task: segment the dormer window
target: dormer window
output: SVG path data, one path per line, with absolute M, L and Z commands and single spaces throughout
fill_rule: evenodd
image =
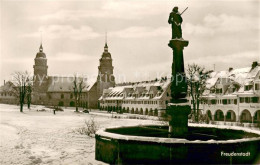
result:
M 245 85 L 244 90 L 246 91 L 250 91 L 248 90 L 252 89 L 253 85 Z
M 223 93 L 222 92 L 222 88 L 218 88 L 220 89 L 216 89 L 216 93 L 219 94 Z

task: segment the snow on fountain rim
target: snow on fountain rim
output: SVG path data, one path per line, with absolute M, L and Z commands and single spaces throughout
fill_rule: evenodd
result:
M 188 143 L 192 143 L 211 144 L 226 144 L 242 142 L 256 141 L 260 140 L 260 137 L 248 138 L 241 139 L 223 140 L 206 140 L 208 141 L 196 140 L 190 141 L 190 140 L 178 138 L 167 138 L 151 137 L 124 135 L 114 133 L 106 132 L 107 129 L 124 128 L 139 126 L 163 126 L 161 125 L 135 125 L 131 126 L 119 126 L 109 127 L 98 130 L 96 134 L 97 136 L 101 136 L 101 138 L 107 140 L 111 140 L 105 138 L 112 138 L 117 140 L 136 141 L 150 142 L 163 143 L 181 143 L 183 144 Z M 188 125 L 192 127 L 198 127 L 217 128 L 222 129 L 241 130 L 250 133 L 254 133 L 258 135 L 260 135 L 260 131 L 258 130 L 254 130 L 247 128 L 240 127 L 234 126 L 219 125 L 203 124 L 189 123 Z

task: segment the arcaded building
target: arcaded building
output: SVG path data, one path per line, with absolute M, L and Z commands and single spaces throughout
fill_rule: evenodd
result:
M 254 62 L 251 67 L 241 68 L 235 69 L 231 68 L 226 71 L 220 71 L 211 73 L 211 77 L 207 83 L 207 89 L 203 95 L 203 102 L 201 102 L 200 107 L 203 114 L 207 114 L 210 120 L 232 122 L 260 122 L 260 67 L 258 63 Z M 117 111 L 120 110 L 126 112 L 138 114 L 159 116 L 164 113 L 167 105 L 170 101 L 170 86 L 171 82 L 170 79 L 163 79 L 161 80 L 132 83 L 117 85 L 114 87 L 109 88 L 103 91 L 103 95 L 99 99 L 101 109 Z
M 155 116 L 160 116 L 165 112 L 167 104 L 169 103 L 171 98 L 170 95 L 170 89 L 171 79 L 164 78 L 160 80 L 147 81 L 132 83 L 128 83 L 118 84 L 114 87 L 109 88 L 103 91 L 103 95 L 99 99 L 100 103 L 100 107 L 102 110 L 115 111 L 120 111 L 130 113 Z
M 208 81 L 208 89 L 203 95 L 204 100 L 200 105 L 202 112 L 208 115 L 211 120 L 219 121 L 234 122 L 249 122 L 251 123 L 256 122 L 260 122 L 260 68 L 259 63 L 253 62 L 252 67 L 241 68 L 235 69 L 231 68 L 225 71 L 213 72 L 210 79 Z

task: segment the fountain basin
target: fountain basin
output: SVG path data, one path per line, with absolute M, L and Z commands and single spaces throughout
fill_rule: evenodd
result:
M 255 163 L 260 157 L 259 150 L 260 152 L 260 135 L 259 131 L 251 132 L 245 129 L 237 128 L 228 129 L 224 127 L 223 128 L 211 125 L 203 127 L 197 124 L 189 124 L 189 133 L 186 137 L 186 139 L 178 138 L 168 138 L 168 126 L 149 125 L 143 126 L 120 127 L 114 128 L 108 128 L 100 130 L 96 133 L 96 154 L 95 152 L 96 159 L 111 164 L 196 164 L 223 163 L 227 164 L 232 163 L 234 164 L 239 163 Z

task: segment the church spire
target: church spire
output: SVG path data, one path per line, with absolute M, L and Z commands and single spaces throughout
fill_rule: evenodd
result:
M 105 38 L 105 44 L 104 51 L 107 52 L 108 52 L 107 37 L 107 33 L 106 31 Z
M 41 44 L 39 50 L 41 52 L 43 52 L 42 39 L 42 30 L 41 33 Z
M 39 51 L 42 52 L 43 52 L 43 49 L 42 42 L 39 48 Z

